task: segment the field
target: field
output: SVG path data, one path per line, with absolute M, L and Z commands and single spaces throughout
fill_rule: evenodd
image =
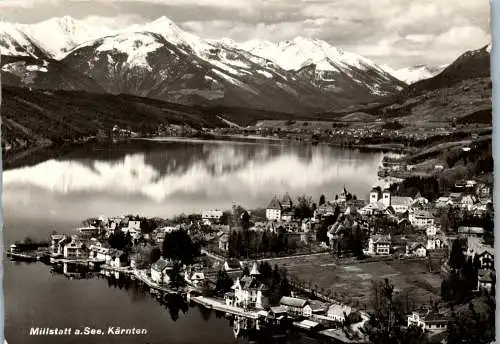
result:
M 426 261 L 420 260 L 394 260 L 349 264 L 337 264 L 334 258 L 328 255 L 316 255 L 318 256 L 280 259 L 269 262 L 273 264 L 277 264 L 282 267 L 286 267 L 290 274 L 304 283 L 307 288 L 310 282 L 311 287 L 316 288 L 319 292 L 331 290 L 335 298 L 343 301 L 361 309 L 370 309 L 370 301 L 372 290 L 372 281 L 388 278 L 394 285 L 397 291 L 402 294 L 408 293 L 408 298 L 417 305 L 422 304 L 428 304 L 430 298 L 439 298 L 441 281 L 440 274 L 429 273 Z

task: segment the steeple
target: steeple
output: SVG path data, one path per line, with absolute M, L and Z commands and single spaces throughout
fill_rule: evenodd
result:
M 258 272 L 257 264 L 258 263 L 254 262 L 252 268 L 250 272 L 250 276 L 259 276 L 260 274 L 259 270 Z

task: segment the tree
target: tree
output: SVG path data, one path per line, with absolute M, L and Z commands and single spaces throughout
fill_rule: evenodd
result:
M 216 290 L 219 292 L 223 293 L 228 292 L 230 291 L 233 284 L 233 282 L 229 275 L 228 275 L 226 271 L 222 270 L 219 270 L 217 275 L 216 286 Z
M 313 215 L 312 206 L 311 208 L 312 202 L 311 198 L 304 195 L 299 197 L 298 196 L 297 203 L 294 213 L 295 217 L 300 219 L 311 218 Z
M 456 270 L 460 270 L 464 267 L 465 261 L 465 257 L 463 251 L 462 245 L 460 239 L 459 241 L 458 239 L 453 241 L 452 247 L 450 255 L 449 262 L 450 267 Z
M 171 273 L 170 280 L 170 286 L 175 289 L 179 289 L 185 285 L 185 280 L 182 275 L 182 271 L 180 262 L 174 261 L 173 266 Z
M 151 250 L 149 260 L 150 264 L 152 264 L 159 260 L 161 257 L 161 250 L 158 248 L 156 247 Z
M 442 215 L 441 213 L 440 222 L 441 228 L 444 232 L 448 232 L 448 231 L 450 228 L 450 221 L 449 217 L 447 213 L 443 213 Z
M 183 264 L 188 265 L 192 264 L 195 257 L 199 255 L 199 246 L 193 242 L 187 232 L 183 230 L 178 230 L 166 234 L 163 242 L 162 251 L 163 257 L 175 261 L 177 261 Z
M 322 194 L 319 199 L 319 206 L 320 206 L 326 203 L 325 196 Z

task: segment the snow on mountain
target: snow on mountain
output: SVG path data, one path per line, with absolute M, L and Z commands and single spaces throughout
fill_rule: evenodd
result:
M 52 58 L 59 59 L 63 58 L 69 51 L 78 45 L 88 41 L 96 39 L 112 33 L 112 30 L 101 26 L 91 26 L 82 21 L 76 20 L 68 16 L 54 18 L 32 25 L 19 25 L 19 28 L 29 36 L 33 42 L 42 47 Z
M 362 70 L 373 68 L 383 71 L 371 61 L 357 54 L 347 52 L 340 48 L 335 47 L 322 40 L 303 37 L 299 36 L 292 40 L 282 41 L 276 44 L 272 42 L 263 40 L 251 40 L 240 44 L 239 47 L 252 53 L 270 60 L 287 70 L 298 70 L 308 65 L 316 64 L 318 69 L 336 71 L 346 68 L 355 67 Z
M 412 84 L 416 82 L 424 79 L 428 79 L 438 74 L 445 69 L 449 65 L 443 65 L 436 67 L 431 67 L 423 65 L 419 65 L 395 70 L 385 64 L 383 67 L 386 71 L 399 80 L 403 81 L 407 84 Z
M 20 29 L 18 25 L 6 22 L 0 22 L 0 55 L 17 56 L 27 56 L 36 57 L 37 53 L 36 50 L 37 50 L 25 33 Z

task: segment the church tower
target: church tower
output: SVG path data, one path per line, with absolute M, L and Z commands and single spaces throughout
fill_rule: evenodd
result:
M 383 192 L 383 196 L 382 201 L 384 205 L 384 206 L 389 207 L 391 204 L 391 194 L 389 189 L 387 188 L 385 188 Z

